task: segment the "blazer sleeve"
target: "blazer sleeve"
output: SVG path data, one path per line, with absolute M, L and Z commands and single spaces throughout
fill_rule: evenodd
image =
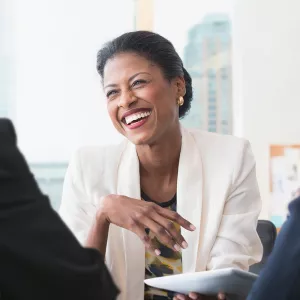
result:
M 256 230 L 258 217 L 261 210 L 261 200 L 257 184 L 255 163 L 253 155 L 248 141 L 243 141 L 242 146 L 237 152 L 240 153 L 235 165 L 232 177 L 232 182 L 224 208 L 223 215 L 220 224 L 218 233 L 213 247 L 211 251 L 207 269 L 216 269 L 230 267 L 235 267 L 244 270 L 248 270 L 249 266 L 261 260 L 263 251 L 261 242 Z
M 82 173 L 81 162 L 80 149 L 73 154 L 66 173 L 63 187 L 62 198 L 61 204 L 59 210 L 59 214 L 63 220 L 73 233 L 81 244 L 85 245 L 89 230 L 92 226 L 95 216 L 97 209 L 96 205 L 94 205 L 90 195 L 86 192 L 86 188 Z

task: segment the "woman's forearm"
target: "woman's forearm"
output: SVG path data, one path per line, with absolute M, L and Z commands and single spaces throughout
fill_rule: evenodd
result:
M 106 248 L 109 229 L 109 223 L 106 218 L 107 217 L 101 215 L 96 218 L 94 223 L 89 232 L 88 237 L 86 243 L 86 247 L 96 249 L 105 257 Z

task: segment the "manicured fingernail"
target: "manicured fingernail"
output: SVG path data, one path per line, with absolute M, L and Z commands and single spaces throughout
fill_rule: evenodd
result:
M 186 241 L 184 241 L 182 242 L 182 246 L 185 250 L 188 246 L 188 245 Z
M 191 230 L 195 230 L 196 228 L 194 225 L 190 224 L 190 226 L 189 226 Z
M 219 294 L 218 297 L 219 300 L 225 300 L 226 298 L 224 294 Z
M 159 256 L 161 253 L 162 252 L 158 249 L 154 249 L 156 250 L 154 251 L 157 256 Z
M 198 299 L 198 295 L 194 293 L 190 293 L 189 296 L 191 299 Z
M 175 243 L 174 248 L 176 251 L 180 251 L 181 249 L 181 248 L 177 243 L 176 245 Z

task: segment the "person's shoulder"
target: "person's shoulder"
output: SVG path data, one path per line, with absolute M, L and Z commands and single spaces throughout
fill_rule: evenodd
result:
M 14 127 L 14 126 L 11 120 L 4 118 L 0 118 L 0 138 L 2 142 L 2 145 L 4 142 L 8 142 L 14 145 L 16 145 L 16 133 Z
M 117 166 L 120 157 L 126 145 L 126 141 L 121 142 L 123 143 L 112 145 L 106 145 L 84 146 L 79 148 L 74 152 L 70 161 L 69 168 L 72 169 L 72 172 L 78 172 L 78 171 L 86 173 L 97 174 L 102 173 L 104 170 L 113 169 Z
M 12 121 L 6 118 L 0 118 L 0 130 L 1 134 L 3 132 L 8 132 L 14 129 L 12 128 L 14 127 Z
M 193 135 L 194 138 L 198 145 L 203 149 L 211 150 L 214 149 L 217 151 L 237 151 L 242 149 L 248 146 L 249 144 L 248 140 L 231 135 L 223 134 L 208 132 L 203 130 L 195 129 L 189 129 L 190 134 Z
M 124 149 L 126 145 L 126 141 L 121 142 L 123 143 L 112 145 L 105 145 L 85 146 L 81 147 L 76 150 L 73 154 L 73 160 L 74 160 L 78 162 L 79 160 L 82 165 L 92 164 L 92 165 L 101 163 L 105 162 L 109 164 L 116 160 L 121 154 Z
M 297 198 L 292 201 L 289 205 L 289 210 L 291 215 L 297 214 L 297 216 L 300 212 L 300 196 L 297 197 Z
M 79 148 L 74 152 L 74 156 L 81 159 L 81 160 L 86 162 L 89 161 L 93 161 L 101 159 L 107 159 L 114 158 L 117 153 L 120 153 L 124 147 L 124 141 L 123 143 L 112 145 L 97 145 L 83 146 Z
M 229 135 L 207 132 L 202 130 L 195 129 L 189 130 L 189 132 L 193 137 L 201 155 L 203 163 L 206 165 L 213 165 L 218 166 L 219 170 L 223 169 L 228 170 L 232 169 L 232 166 L 237 166 L 234 168 L 238 168 L 242 165 L 248 164 L 250 169 L 255 164 L 255 160 L 249 142 L 245 139 Z

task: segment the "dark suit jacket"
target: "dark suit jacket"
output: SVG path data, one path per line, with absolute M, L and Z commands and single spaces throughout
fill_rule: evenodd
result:
M 11 300 L 20 299 L 37 300 L 64 300 L 115 299 L 118 292 L 110 276 L 98 251 L 81 247 L 75 238 L 51 207 L 48 198 L 41 193 L 32 175 L 24 158 L 16 146 L 16 136 L 13 126 L 8 120 L 0 119 L 0 290 L 1 294 L 0 299 Z
M 277 238 L 274 249 L 265 266 L 254 286 L 247 300 L 264 300 L 268 299 L 285 300 L 300 300 L 300 197 L 291 203 L 289 207 L 290 213 L 289 217 L 283 226 Z

